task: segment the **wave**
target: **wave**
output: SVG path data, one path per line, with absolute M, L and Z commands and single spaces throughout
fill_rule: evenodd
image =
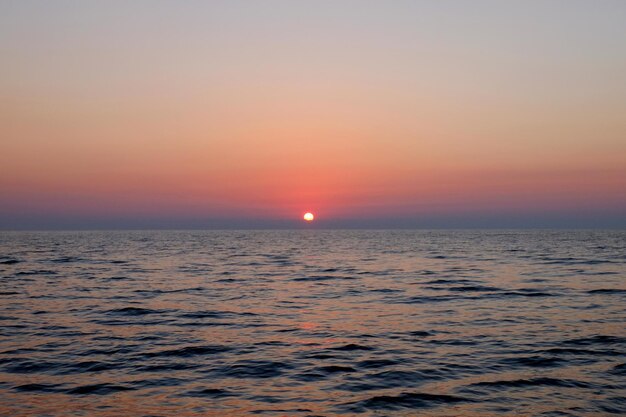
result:
M 73 395 L 107 395 L 116 393 L 121 391 L 125 391 L 136 390 L 136 388 L 130 386 L 124 385 L 104 383 L 99 383 L 101 384 L 83 385 L 64 391 L 68 394 Z
M 166 312 L 165 310 L 157 310 L 145 308 L 137 307 L 123 307 L 125 308 L 120 308 L 106 311 L 105 314 L 124 316 L 140 316 L 156 314 L 162 314 Z
M 148 357 L 188 357 L 202 355 L 213 355 L 227 352 L 232 350 L 231 347 L 220 345 L 206 345 L 202 346 L 190 346 L 182 348 L 166 350 L 144 353 L 143 356 Z
M 381 396 L 376 396 L 357 402 L 348 404 L 349 408 L 356 411 L 362 411 L 363 409 L 376 410 L 396 410 L 406 408 L 416 409 L 434 407 L 432 406 L 455 404 L 467 402 L 473 402 L 473 400 L 466 398 L 457 396 L 437 394 L 417 393 L 404 393 L 394 396 L 385 395 Z
M 326 348 L 330 350 L 341 351 L 369 351 L 374 350 L 374 348 L 368 346 L 356 344 L 349 344 Z
M 596 289 L 588 291 L 589 294 L 602 294 L 613 295 L 613 294 L 617 295 L 626 294 L 626 289 Z
M 510 388 L 516 388 L 537 387 L 541 386 L 565 388 L 582 388 L 586 389 L 593 388 L 597 388 L 597 384 L 592 384 L 587 382 L 570 379 L 566 379 L 546 377 L 535 377 L 537 378 L 509 380 L 486 381 L 470 384 L 468 387 L 492 389 L 496 390 Z

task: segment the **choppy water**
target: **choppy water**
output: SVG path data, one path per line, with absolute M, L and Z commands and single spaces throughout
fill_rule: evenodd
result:
M 0 233 L 0 411 L 7 416 L 291 416 L 399 416 L 418 415 L 475 416 L 503 415 L 590 416 L 626 413 L 626 232 L 540 232 L 308 231 Z

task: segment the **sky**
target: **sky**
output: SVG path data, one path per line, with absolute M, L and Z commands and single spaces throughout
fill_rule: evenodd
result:
M 516 227 L 626 227 L 626 4 L 623 0 L 425 1 L 337 0 L 87 1 L 0 0 L 0 229 L 176 228 L 407 227 L 431 228 Z M 315 213 L 316 221 L 306 225 L 301 219 L 306 210 Z

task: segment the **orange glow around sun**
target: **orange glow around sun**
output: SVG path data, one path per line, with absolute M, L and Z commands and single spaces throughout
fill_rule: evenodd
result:
M 308 212 L 304 214 L 303 219 L 308 222 L 310 222 L 314 220 L 314 215 L 312 213 Z

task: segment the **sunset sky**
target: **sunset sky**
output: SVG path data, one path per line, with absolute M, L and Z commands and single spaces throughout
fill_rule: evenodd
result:
M 626 0 L 425 1 L 294 1 L 56 1 L 0 0 L 0 228 L 310 227 L 626 227 Z M 308 226 L 301 219 L 306 210 L 314 213 L 317 219 Z

